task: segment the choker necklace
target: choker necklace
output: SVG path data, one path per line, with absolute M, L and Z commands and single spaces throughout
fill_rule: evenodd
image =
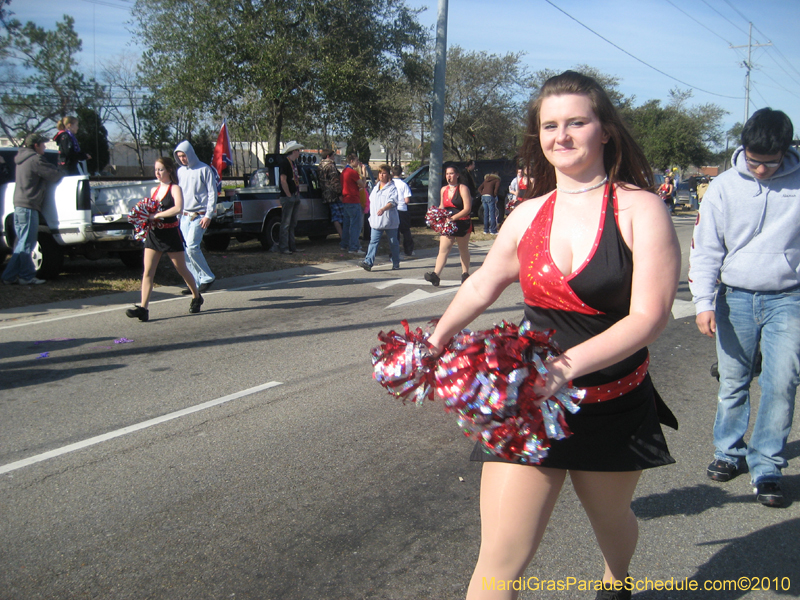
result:
M 556 187 L 558 192 L 569 194 L 578 194 L 590 191 L 598 188 L 604 185 L 608 180 L 607 175 L 603 180 L 591 186 L 583 188 L 572 190 L 564 189 L 557 185 Z

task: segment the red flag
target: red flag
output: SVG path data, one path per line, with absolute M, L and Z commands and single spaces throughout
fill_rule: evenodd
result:
M 232 155 L 230 139 L 228 133 L 226 120 L 224 121 L 217 140 L 213 154 L 212 165 L 221 177 L 223 170 L 227 167 L 232 166 Z

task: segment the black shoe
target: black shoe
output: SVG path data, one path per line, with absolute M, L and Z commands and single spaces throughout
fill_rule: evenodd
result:
M 758 502 L 767 507 L 782 507 L 784 504 L 784 496 L 779 482 L 775 481 L 766 481 L 755 485 L 754 492 L 756 493 Z
M 192 293 L 191 289 L 187 288 L 183 289 L 181 292 L 182 295 L 191 295 Z
M 632 590 L 623 587 L 622 589 L 606 589 L 598 590 L 595 600 L 630 600 L 632 597 Z M 631 575 L 627 574 L 626 573 L 626 582 Z
M 357 263 L 359 267 L 360 267 L 367 271 L 371 271 L 372 265 L 368 263 L 364 260 L 362 260 Z
M 470 275 L 468 272 L 464 272 L 466 273 L 462 273 L 461 278 L 461 282 L 464 283 Z
M 432 283 L 433 286 L 438 287 L 440 282 L 440 278 L 435 272 L 431 272 L 429 273 L 425 273 L 424 275 L 424 279 L 429 282 Z
M 214 284 L 215 280 L 210 281 L 202 284 L 198 287 L 198 291 L 199 293 L 203 293 L 207 291 Z
M 199 295 L 191 300 L 189 312 L 193 314 L 200 312 L 200 308 L 204 302 L 203 296 Z
M 739 468 L 734 464 L 723 460 L 717 459 L 707 467 L 707 474 L 710 479 L 720 482 L 726 482 L 731 480 L 739 474 Z
M 138 318 L 142 322 L 147 322 L 149 318 L 149 310 L 138 305 L 134 305 L 134 308 L 125 310 L 127 317 L 132 318 Z

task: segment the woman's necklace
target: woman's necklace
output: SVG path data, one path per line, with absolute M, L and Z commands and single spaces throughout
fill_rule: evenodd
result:
M 598 183 L 588 187 L 572 190 L 564 189 L 557 185 L 557 191 L 568 194 L 578 194 L 590 191 L 599 188 L 607 182 L 608 178 L 607 176 Z

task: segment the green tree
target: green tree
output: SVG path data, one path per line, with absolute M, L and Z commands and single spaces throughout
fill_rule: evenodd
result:
M 525 83 L 530 78 L 521 62 L 523 53 L 509 53 L 502 56 L 485 52 L 467 51 L 458 46 L 453 46 L 448 51 L 446 77 L 444 137 L 445 159 L 465 160 L 471 158 L 513 156 L 516 152 L 521 140 Z
M 60 118 L 74 112 L 77 106 L 87 100 L 87 89 L 90 95 L 94 93 L 94 88 L 77 69 L 76 55 L 81 49 L 82 43 L 74 29 L 74 19 L 66 14 L 53 30 L 46 30 L 31 22 L 23 24 L 4 8 L 10 2 L 3 0 L 0 12 L 2 68 L 7 90 L 0 97 L 0 127 L 5 135 L 12 140 L 24 138 L 27 134 L 49 128 Z

